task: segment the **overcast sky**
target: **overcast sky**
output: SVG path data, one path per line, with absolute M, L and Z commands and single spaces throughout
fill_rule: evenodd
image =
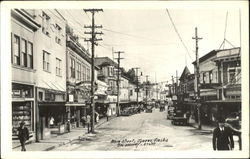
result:
M 103 39 L 96 48 L 96 56 L 100 57 L 105 56 L 112 58 L 112 46 L 115 51 L 122 51 L 126 52 L 121 56 L 124 58 L 121 62 L 121 66 L 127 70 L 133 67 L 140 67 L 145 79 L 145 75 L 149 75 L 149 79 L 154 82 L 157 78 L 157 82 L 164 81 L 170 81 L 172 75 L 176 76 L 176 69 L 178 72 L 178 76 L 180 76 L 186 64 L 192 73 L 193 71 L 193 67 L 192 63 L 195 59 L 195 41 L 191 38 L 195 36 L 195 27 L 198 27 L 198 35 L 203 38 L 199 43 L 199 53 L 200 57 L 215 49 L 218 49 L 223 41 L 224 36 L 227 10 L 228 14 L 226 32 L 226 39 L 231 42 L 234 46 L 239 47 L 240 43 L 239 28 L 239 8 L 231 9 L 169 9 L 169 12 L 176 27 L 180 35 L 188 50 L 188 53 L 182 44 L 176 33 L 165 8 L 162 9 L 107 9 L 103 12 L 97 13 L 95 17 L 97 25 L 102 25 L 104 29 L 98 29 L 98 31 L 102 31 L 105 35 L 97 36 Z M 84 31 L 91 31 L 83 28 L 84 25 L 91 25 L 91 16 L 89 12 L 88 15 L 81 10 L 59 10 L 62 15 L 68 20 L 69 25 L 73 26 L 75 33 L 82 37 L 89 37 L 84 35 Z M 230 44 L 226 44 L 224 48 L 231 48 Z

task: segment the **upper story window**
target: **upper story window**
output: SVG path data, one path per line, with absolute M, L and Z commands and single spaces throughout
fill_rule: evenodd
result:
M 12 38 L 12 63 L 16 65 L 22 66 L 28 68 L 33 68 L 33 43 L 28 41 L 27 40 L 16 35 L 15 34 Z
M 16 35 L 14 35 L 13 44 L 13 57 L 14 55 L 13 59 L 13 63 L 17 65 L 20 65 L 20 37 Z
M 82 77 L 83 81 L 86 81 L 87 77 L 86 76 L 86 67 L 83 63 L 82 68 Z
M 56 58 L 56 74 L 57 76 L 61 76 L 61 60 L 58 58 Z
M 90 81 L 90 70 L 91 69 L 87 68 L 87 81 Z
M 72 58 L 70 58 L 70 67 L 71 77 L 74 78 L 75 78 L 75 60 Z
M 81 80 L 81 64 L 79 63 L 77 63 L 77 80 Z
M 49 35 L 50 20 L 50 18 L 44 11 L 42 14 L 42 32 L 47 35 Z
M 240 67 L 237 67 L 233 68 L 228 68 L 228 82 L 232 84 L 240 84 L 241 82 L 241 68 Z
M 33 68 L 33 43 L 29 42 L 26 44 L 28 44 L 27 47 L 27 67 L 32 68 Z
M 50 55 L 48 52 L 44 51 L 43 52 L 43 70 L 44 70 L 49 72 L 50 70 L 50 57 L 49 59 Z
M 25 39 L 21 39 L 21 64 L 22 66 L 27 67 L 27 43 Z
M 209 83 L 212 83 L 213 79 L 213 74 L 211 70 L 209 73 Z
M 57 23 L 56 26 L 56 34 L 55 39 L 56 43 L 61 44 L 62 43 L 61 36 L 62 29 Z

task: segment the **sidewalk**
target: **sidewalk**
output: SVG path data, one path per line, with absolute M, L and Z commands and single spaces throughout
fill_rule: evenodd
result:
M 71 132 L 60 135 L 52 136 L 51 138 L 47 139 L 41 140 L 38 142 L 33 141 L 28 141 L 26 144 L 26 150 L 29 151 L 49 151 L 57 147 L 71 143 L 72 141 L 86 137 L 88 137 L 90 134 L 87 133 L 87 128 L 79 127 L 80 128 L 75 128 L 71 130 Z M 21 146 L 19 142 L 19 140 L 16 140 L 12 142 L 12 150 L 15 151 L 19 151 L 21 150 Z M 98 123 L 95 124 L 95 128 L 96 128 L 107 122 L 107 121 L 106 117 L 102 118 L 101 118 Z M 108 119 L 110 120 L 109 121 L 115 118 L 117 117 L 112 117 Z

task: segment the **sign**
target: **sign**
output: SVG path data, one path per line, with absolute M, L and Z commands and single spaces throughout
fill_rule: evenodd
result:
M 172 98 L 172 100 L 177 100 L 177 96 L 175 95 L 173 95 Z
M 69 95 L 69 102 L 74 102 L 74 95 L 70 94 Z

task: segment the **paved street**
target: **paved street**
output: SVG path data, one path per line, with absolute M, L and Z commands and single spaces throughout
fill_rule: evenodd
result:
M 144 113 L 137 114 L 130 116 L 123 116 L 112 120 L 103 124 L 96 129 L 97 134 L 89 134 L 86 138 L 86 136 L 69 144 L 59 147 L 53 150 L 58 151 L 90 151 L 88 150 L 112 151 L 119 150 L 117 151 L 128 150 L 140 151 L 147 150 L 211 150 L 212 146 L 211 142 L 212 134 L 207 131 L 198 131 L 192 127 L 186 126 L 172 126 L 170 120 L 166 120 L 166 112 L 159 112 L 159 109 L 155 109 L 152 113 Z

